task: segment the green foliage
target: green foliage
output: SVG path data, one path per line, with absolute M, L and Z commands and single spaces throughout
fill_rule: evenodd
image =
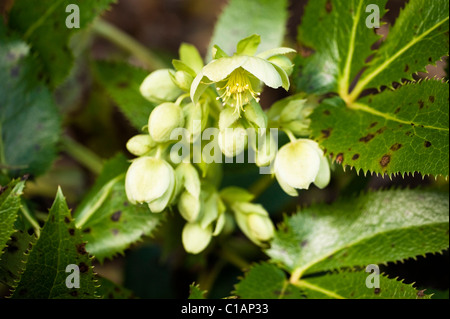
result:
M 202 290 L 198 284 L 192 283 L 189 287 L 189 295 L 188 299 L 205 299 L 205 295 L 206 291 Z
M 367 96 L 359 100 L 352 109 L 342 106 L 342 101 L 334 99 L 325 100 L 315 111 L 311 118 L 312 133 L 318 140 L 332 158 L 340 164 L 353 167 L 358 171 L 369 172 L 389 175 L 419 172 L 424 175 L 448 176 L 449 149 L 448 126 L 448 101 L 449 95 L 448 84 L 434 80 L 411 84 L 407 84 L 394 91 L 387 90 L 379 94 Z
M 43 228 L 40 236 L 30 253 L 25 271 L 21 276 L 20 281 L 14 291 L 12 298 L 26 299 L 31 298 L 69 299 L 88 298 L 97 298 L 98 296 L 96 291 L 98 284 L 94 276 L 91 258 L 88 254 L 85 248 L 85 243 L 81 238 L 81 234 L 80 230 L 76 228 L 72 219 L 63 194 L 59 188 L 54 202 L 49 212 L 48 219 Z M 66 270 L 66 267 L 72 264 L 78 266 L 79 270 L 80 288 L 68 288 L 66 285 L 66 279 L 69 274 Z
M 113 258 L 116 254 L 121 253 L 133 243 L 137 242 L 143 235 L 150 236 L 162 220 L 163 216 L 159 214 L 155 214 L 151 213 L 147 205 L 139 206 L 130 204 L 125 193 L 125 173 L 128 166 L 128 162 L 124 156 L 120 154 L 105 163 L 103 170 L 95 184 L 77 208 L 74 214 L 76 225 L 82 229 L 83 235 L 83 239 L 87 241 L 86 249 L 99 260 L 102 261 L 106 258 Z
M 306 278 L 294 283 L 288 281 L 285 273 L 275 265 L 267 263 L 262 263 L 254 266 L 247 272 L 245 276 L 236 286 L 236 295 L 243 299 L 349 299 L 415 299 L 419 298 L 426 299 L 430 299 L 430 295 L 423 295 L 410 284 L 405 284 L 398 280 L 389 278 L 384 275 L 380 275 L 379 280 L 380 288 L 368 288 L 366 285 L 366 280 L 369 274 L 364 271 L 348 271 L 329 273 L 318 276 Z
M 69 41 L 72 35 L 79 29 L 75 28 L 70 29 L 66 27 L 66 20 L 71 12 L 66 12 L 66 8 L 69 3 L 63 0 L 45 0 L 37 2 L 32 0 L 21 0 L 15 2 L 9 16 L 9 25 L 11 29 L 16 30 L 21 33 L 24 39 L 31 44 L 32 50 L 38 54 L 44 70 L 44 74 L 49 77 L 50 86 L 54 88 L 60 84 L 69 73 L 73 63 L 73 57 L 69 47 Z M 86 28 L 87 28 L 94 18 L 109 6 L 114 0 L 99 0 L 95 1 L 85 0 L 79 0 L 71 2 L 79 7 L 80 29 Z
M 96 63 L 95 69 L 98 79 L 112 98 L 119 108 L 134 127 L 139 130 L 148 123 L 148 118 L 150 113 L 155 106 L 141 95 L 139 91 L 139 87 L 144 79 L 148 74 L 148 72 L 125 63 L 118 63 L 101 61 Z
M 425 66 L 439 60 L 448 53 L 448 1 L 427 2 L 422 0 L 410 1 L 400 13 L 387 37 L 375 52 L 370 49 L 378 37 L 372 29 L 366 27 L 365 20 L 369 14 L 364 11 L 369 1 L 356 0 L 344 5 L 338 1 L 323 1 L 310 2 L 306 8 L 305 17 L 299 30 L 299 42 L 313 51 L 307 58 L 297 58 L 296 84 L 298 90 L 319 94 L 338 93 L 342 101 L 336 98 L 324 100 L 311 117 L 312 135 L 336 162 L 366 172 L 391 175 L 395 174 L 416 173 L 448 176 L 448 102 L 448 84 L 433 80 L 408 84 L 392 91 L 393 83 L 413 79 L 412 75 L 419 71 L 426 71 Z M 363 90 L 370 88 L 380 89 L 383 85 L 389 88 L 378 94 L 358 99 Z M 385 1 L 379 1 L 380 15 L 384 14 Z M 352 82 L 358 80 L 352 89 Z M 314 23 L 320 27 L 313 28 Z
M 107 279 L 102 277 L 98 277 L 98 280 L 100 284 L 100 286 L 98 289 L 98 293 L 105 299 L 134 299 L 135 297 L 133 293 L 129 290 Z
M 20 200 L 23 190 L 26 181 L 16 179 L 12 181 L 8 184 L 4 186 L 0 186 L 0 259 L 2 259 L 2 252 L 11 236 L 15 231 L 14 224 L 17 218 L 17 214 L 19 209 L 21 205 Z
M 26 174 L 40 175 L 48 169 L 55 158 L 57 153 L 56 143 L 59 139 L 61 120 L 50 91 L 46 87 L 40 79 L 39 65 L 35 57 L 31 53 L 27 44 L 15 36 L 7 37 L 3 30 L 4 26 L 0 22 L 0 84 L 0 95 L 2 99 L 0 110 L 0 165 L 9 172 L 10 176 L 18 176 Z
M 365 22 L 367 15 L 365 11 L 368 4 L 379 5 L 381 18 L 386 11 L 385 6 L 387 0 L 362 0 L 340 1 L 321 0 L 308 2 L 303 19 L 298 31 L 298 41 L 301 46 L 305 56 L 300 55 L 297 60 L 298 66 L 296 77 L 297 90 L 319 94 L 333 92 L 338 93 L 341 88 L 346 90 L 359 71 L 366 65 L 365 60 L 371 53 L 371 47 L 379 38 L 374 29 L 366 27 Z M 305 53 L 312 50 L 315 52 L 309 55 Z
M 336 269 L 342 267 L 365 266 L 369 264 L 378 264 L 401 260 L 421 255 L 430 252 L 440 252 L 448 247 L 449 209 L 448 194 L 423 190 L 411 190 L 405 189 L 373 192 L 349 199 L 342 199 L 332 205 L 322 204 L 302 209 L 296 214 L 286 218 L 276 235 L 271 247 L 267 252 L 273 261 L 279 262 L 288 271 L 300 274 Z

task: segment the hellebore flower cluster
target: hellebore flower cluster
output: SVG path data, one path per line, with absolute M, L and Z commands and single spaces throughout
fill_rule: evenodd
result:
M 289 76 L 292 71 L 292 63 L 285 55 L 295 51 L 289 48 L 277 48 L 256 54 L 261 38 L 257 35 L 252 35 L 240 41 L 232 57 L 215 45 L 212 52 L 213 61 L 205 65 L 197 49 L 190 44 L 181 44 L 179 52 L 180 59 L 172 61 L 174 69 L 163 69 L 152 72 L 145 78 L 140 87 L 141 95 L 157 105 L 149 115 L 148 125 L 143 128 L 141 133 L 130 138 L 126 146 L 129 152 L 137 157 L 131 161 L 125 180 L 126 194 L 132 204 L 147 205 L 152 213 L 160 213 L 166 210 L 176 210 L 186 222 L 180 238 L 187 253 L 198 254 L 208 247 L 213 237 L 232 232 L 235 225 L 256 245 L 266 246 L 274 236 L 275 227 L 263 205 L 252 203 L 253 195 L 238 186 L 219 189 L 223 168 L 218 162 L 198 160 L 191 154 L 174 155 L 173 147 L 175 143 L 185 143 L 189 149 L 198 147 L 206 149 L 203 140 L 207 127 L 216 127 L 219 132 L 212 142 L 220 154 L 214 154 L 214 158 L 235 157 L 247 148 L 254 151 L 254 162 L 261 167 L 269 167 L 284 191 L 293 196 L 297 195 L 296 189 L 307 189 L 311 183 L 322 188 L 328 184 L 330 177 L 328 162 L 319 146 L 314 141 L 294 136 L 306 137 L 309 133 L 307 117 L 315 104 L 301 96 L 292 96 L 277 102 L 268 111 L 264 111 L 259 104 L 263 84 L 269 87 L 289 90 Z M 276 138 L 268 131 L 272 128 L 284 130 L 292 141 L 279 149 Z M 182 138 L 173 132 L 184 128 Z

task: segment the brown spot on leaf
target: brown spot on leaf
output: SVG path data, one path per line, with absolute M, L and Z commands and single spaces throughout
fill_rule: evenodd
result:
M 120 88 L 127 88 L 129 84 L 128 82 L 122 81 L 123 82 L 120 82 L 116 85 Z
M 412 134 L 412 132 L 410 131 L 408 131 L 404 134 L 407 136 L 411 136 Z
M 70 294 L 71 296 L 76 297 L 78 296 L 78 292 L 75 290 L 73 291 L 71 291 Z
M 343 160 L 344 160 L 344 156 L 343 153 L 339 153 L 336 157 L 336 161 L 338 164 L 342 164 Z
M 380 164 L 383 168 L 385 167 L 389 164 L 390 160 L 390 155 L 385 155 L 381 158 L 380 163 Z
M 427 141 L 425 141 L 424 144 L 425 147 L 427 148 L 431 146 L 432 145 L 431 142 Z
M 66 216 L 65 215 L 64 222 L 66 223 L 70 223 L 70 219 Z
M 73 236 L 75 233 L 75 229 L 71 228 L 69 229 L 68 230 L 70 235 Z
M 118 229 L 112 229 L 112 232 L 114 236 L 118 235 L 119 231 Z
M 117 211 L 111 215 L 111 220 L 115 222 L 119 221 L 119 220 L 121 216 L 122 212 L 120 210 L 118 211 Z
M 331 0 L 327 0 L 325 7 L 327 13 L 330 13 L 331 12 L 333 8 L 332 5 Z
M 78 265 L 79 267 L 79 269 L 81 273 L 84 273 L 88 271 L 89 270 L 89 266 L 86 263 L 82 262 Z
M 385 126 L 381 128 L 376 131 L 376 134 L 381 134 L 388 128 Z
M 435 99 L 435 97 L 433 96 L 429 96 L 429 101 L 432 103 L 434 103 Z
M 87 252 L 85 248 L 86 244 L 87 243 L 80 243 L 82 244 L 78 244 L 76 247 L 78 253 L 82 255 L 86 254 Z
M 420 100 L 418 101 L 419 107 L 419 109 L 422 109 L 424 106 L 424 101 Z
M 328 116 L 329 114 L 330 116 L 330 111 L 329 110 L 325 110 L 324 109 L 323 114 Z
M 404 70 L 404 72 L 408 72 L 409 68 L 409 67 L 406 63 Z
M 375 127 L 378 123 L 379 122 L 374 122 L 370 124 L 369 128 L 371 128 Z
M 375 288 L 374 291 L 375 294 L 379 294 L 380 292 L 380 288 Z
M 425 295 L 425 293 L 424 293 L 426 289 L 422 289 L 424 290 L 420 290 L 417 292 L 417 296 L 420 298 L 423 298 Z
M 375 136 L 374 134 L 370 134 L 370 132 L 367 136 L 363 137 L 360 138 L 359 141 L 362 142 L 366 143 L 373 139 Z
M 400 112 L 401 108 L 399 106 L 394 112 L 394 114 L 398 114 Z
M 359 154 L 355 154 L 352 156 L 352 160 L 356 160 L 361 156 Z
M 330 136 L 331 132 L 332 129 L 330 127 L 329 129 L 323 130 L 321 130 L 322 136 L 324 138 L 328 138 Z
M 307 246 L 308 242 L 308 240 L 303 240 L 300 244 L 301 247 L 303 247 Z
M 389 148 L 393 151 L 396 151 L 402 147 L 402 144 L 396 143 L 394 144 Z
M 91 231 L 91 229 L 89 227 L 85 229 L 84 228 L 83 233 L 90 233 Z

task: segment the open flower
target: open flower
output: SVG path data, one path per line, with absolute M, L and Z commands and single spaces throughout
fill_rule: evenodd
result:
M 235 108 L 235 112 L 243 111 L 243 106 L 247 104 L 253 99 L 258 102 L 261 88 L 261 82 L 270 87 L 275 88 L 283 87 L 285 90 L 289 90 L 289 79 L 285 70 L 279 65 L 274 62 L 267 60 L 272 57 L 296 51 L 289 48 L 278 48 L 266 51 L 256 55 L 255 54 L 261 38 L 257 35 L 253 35 L 238 42 L 236 53 L 232 56 L 227 56 L 217 45 L 213 51 L 213 61 L 206 65 L 197 75 L 192 84 L 190 94 L 194 103 L 196 103 L 201 95 L 209 85 L 215 83 L 219 95 L 218 99 L 222 100 L 224 106 L 228 105 Z
M 330 170 L 328 162 L 322 151 L 316 142 L 308 139 L 298 139 L 281 147 L 276 156 L 274 166 L 275 174 L 278 182 L 284 191 L 291 196 L 298 196 L 296 189 L 308 189 L 311 183 L 314 183 L 317 187 L 322 188 L 326 187 L 330 180 Z

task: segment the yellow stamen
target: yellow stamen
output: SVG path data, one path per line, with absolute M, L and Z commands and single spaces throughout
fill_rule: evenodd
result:
M 235 70 L 225 79 L 226 83 L 222 88 L 217 87 L 217 89 L 221 95 L 216 99 L 221 99 L 224 106 L 228 104 L 235 108 L 235 112 L 244 111 L 243 106 L 251 101 L 251 99 L 255 99 L 259 103 L 259 97 L 260 93 L 253 90 L 250 80 L 249 76 L 245 70 L 241 68 Z

